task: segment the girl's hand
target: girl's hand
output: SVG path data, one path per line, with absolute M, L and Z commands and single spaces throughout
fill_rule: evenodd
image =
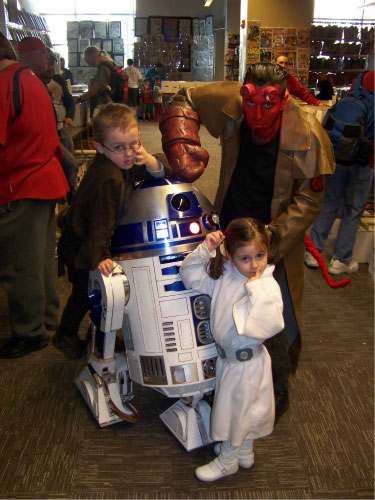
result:
M 99 263 L 98 268 L 102 274 L 106 276 L 108 278 L 115 266 L 115 264 L 111 259 L 107 258 Z
M 209 252 L 211 252 L 215 249 L 220 246 L 220 244 L 224 241 L 225 237 L 222 231 L 216 231 L 209 233 L 206 235 L 205 242 Z
M 255 275 L 255 276 L 252 277 L 247 280 L 246 284 L 256 280 L 260 279 L 261 274 L 258 268 Z

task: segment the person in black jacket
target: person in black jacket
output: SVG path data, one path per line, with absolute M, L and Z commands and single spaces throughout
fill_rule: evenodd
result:
M 71 191 L 69 199 L 73 196 L 76 190 L 78 169 L 73 141 L 67 129 L 75 126 L 73 122 L 75 114 L 75 103 L 73 97 L 70 93 L 63 77 L 55 72 L 56 68 L 57 58 L 51 49 L 46 46 L 47 58 L 47 69 L 42 72 L 36 71 L 37 75 L 44 84 L 49 92 L 54 109 L 58 134 L 63 150 L 63 168 L 68 180 Z
M 73 79 L 73 75 L 69 68 L 66 68 L 65 65 L 65 60 L 62 56 L 59 61 L 60 65 L 60 75 L 64 78 L 65 82 L 66 80 L 70 80 L 70 84 L 73 85 L 74 83 Z

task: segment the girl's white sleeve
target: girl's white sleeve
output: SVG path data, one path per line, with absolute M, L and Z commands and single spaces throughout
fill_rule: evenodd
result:
M 187 255 L 181 265 L 179 273 L 186 288 L 190 288 L 198 292 L 207 294 L 212 296 L 215 282 L 207 273 L 207 261 L 216 255 L 216 251 L 209 252 L 204 241 L 194 251 Z
M 277 334 L 284 328 L 283 309 L 283 303 L 279 285 L 273 277 L 262 278 L 245 284 L 247 295 L 233 305 L 233 318 L 239 335 L 243 335 L 263 341 Z

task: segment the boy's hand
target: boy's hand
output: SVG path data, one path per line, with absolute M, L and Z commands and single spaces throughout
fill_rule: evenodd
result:
M 220 246 L 220 244 L 224 241 L 225 237 L 222 231 L 213 231 L 215 232 L 208 233 L 206 236 L 205 241 L 208 251 L 211 252 L 215 249 Z
M 139 148 L 135 149 L 133 153 L 133 161 L 135 165 L 145 165 L 151 170 L 157 171 L 160 169 L 160 165 L 157 159 L 146 151 L 142 144 L 140 144 Z
M 115 266 L 115 264 L 110 258 L 104 260 L 99 263 L 98 268 L 102 274 L 106 276 L 108 278 Z

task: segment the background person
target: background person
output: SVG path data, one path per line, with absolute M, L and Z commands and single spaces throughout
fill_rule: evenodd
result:
M 42 41 L 33 37 L 26 37 L 19 42 L 18 49 L 19 61 L 27 65 L 39 78 L 48 71 L 48 60 L 47 49 Z M 68 196 L 69 200 L 74 194 L 77 184 L 78 166 L 74 154 L 73 144 L 69 136 L 62 134 L 58 131 L 59 136 L 62 149 L 62 157 L 61 164 L 68 182 L 70 190 Z M 50 93 L 50 105 L 55 117 L 55 126 L 58 130 L 58 118 L 53 103 L 53 99 Z M 47 84 L 44 84 L 47 91 L 48 92 Z M 34 50 L 36 46 L 40 50 Z M 42 108 L 39 112 L 44 112 Z M 52 65 L 54 68 L 54 61 Z
M 73 79 L 73 75 L 69 68 L 65 67 L 65 60 L 62 56 L 59 61 L 60 70 L 60 74 L 64 79 L 65 81 L 70 80 L 70 84 L 73 85 L 74 83 Z
M 287 76 L 286 80 L 288 92 L 292 95 L 298 97 L 303 101 L 315 106 L 325 106 L 316 98 L 304 87 L 300 83 L 291 73 L 287 72 Z M 288 69 L 288 57 L 285 55 L 281 55 L 277 57 L 276 62 L 277 64 L 287 71 Z
M 113 60 L 93 46 L 88 46 L 84 52 L 84 59 L 88 66 L 97 68 L 97 72 L 95 76 L 91 81 L 89 86 L 89 90 L 79 97 L 80 102 L 90 101 L 90 114 L 94 117 L 99 111 L 101 107 L 110 102 L 112 102 L 111 91 L 111 84 L 112 70 L 114 66 Z
M 327 179 L 325 195 L 320 213 L 311 228 L 310 237 L 315 246 L 320 253 L 323 251 L 327 238 L 335 220 L 341 212 L 341 219 L 337 235 L 334 242 L 333 256 L 328 267 L 328 273 L 335 275 L 345 273 L 352 273 L 358 271 L 358 262 L 352 260 L 354 246 L 361 217 L 369 198 L 370 191 L 373 186 L 374 176 L 374 80 L 375 72 L 372 70 L 358 76 L 353 89 L 335 104 L 335 114 L 340 116 L 340 108 L 347 106 L 347 101 L 352 102 L 355 98 L 360 99 L 361 107 L 353 101 L 353 121 L 364 123 L 364 137 L 367 142 L 367 154 L 360 155 L 352 164 L 343 164 L 337 160 L 335 173 Z M 311 267 L 318 267 L 318 262 L 311 254 L 305 253 L 305 264 Z M 362 106 L 361 116 L 357 118 L 354 113 L 358 113 Z
M 161 80 L 165 80 L 167 79 L 167 75 L 165 71 L 164 66 L 160 63 L 156 63 L 155 65 L 147 70 L 144 76 L 144 77 L 148 79 L 151 87 L 153 90 L 154 84 L 154 80 L 155 76 L 158 76 Z
M 141 90 L 142 102 L 142 108 L 143 122 L 145 122 L 147 117 L 149 123 L 152 119 L 152 111 L 153 93 L 148 78 L 144 78 L 143 83 Z
M 0 32 L 0 117 L 0 220 L 0 283 L 6 291 L 8 298 L 12 338 L 0 347 L 0 358 L 15 358 L 45 347 L 49 340 L 48 330 L 55 330 L 58 322 L 59 299 L 56 292 L 54 255 L 56 234 L 55 217 L 56 199 L 64 197 L 69 189 L 61 164 L 62 154 L 55 124 L 55 119 L 49 95 L 45 87 L 36 75 L 22 63 L 18 63 L 10 42 Z M 46 70 L 47 64 L 45 46 L 40 40 L 32 38 L 25 41 L 20 48 L 28 51 L 30 58 L 41 71 Z M 13 86 L 18 74 L 19 92 Z
M 163 97 L 162 95 L 163 93 L 161 89 L 161 82 L 160 77 L 156 76 L 154 80 L 153 98 L 154 116 L 154 121 L 158 122 L 163 111 Z
M 57 128 L 60 139 L 63 145 L 72 153 L 74 152 L 74 148 L 72 140 L 69 134 L 64 128 L 64 126 L 74 128 L 75 104 L 73 97 L 70 93 L 63 77 L 55 72 L 57 59 L 55 55 L 51 49 L 47 48 L 47 71 L 38 74 L 39 77 L 46 86 L 50 94 L 57 118 Z
M 322 80 L 318 81 L 317 86 L 320 92 L 316 95 L 316 98 L 320 100 L 327 100 L 327 101 L 331 100 L 334 94 L 334 90 L 332 85 L 330 81 L 327 79 L 326 80 Z
M 126 103 L 129 107 L 134 108 L 135 117 L 137 116 L 137 112 L 139 104 L 139 86 L 142 81 L 142 77 L 140 71 L 134 65 L 133 59 L 127 59 L 127 66 L 124 70 L 128 77 L 128 95 Z

